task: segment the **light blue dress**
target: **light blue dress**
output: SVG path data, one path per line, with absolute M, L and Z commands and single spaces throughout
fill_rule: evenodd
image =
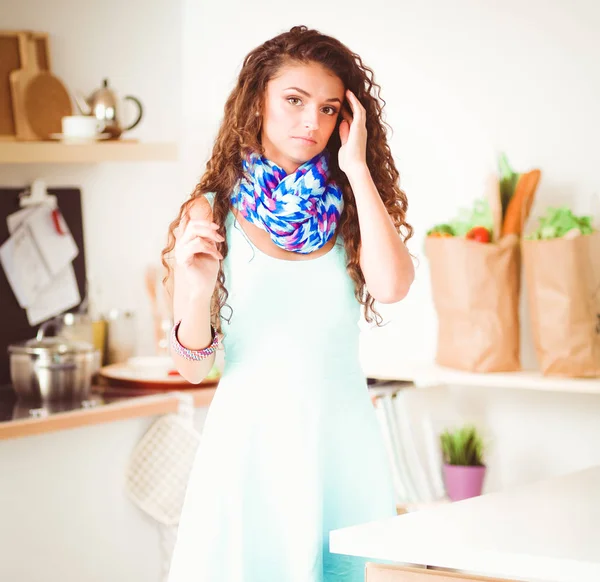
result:
M 364 582 L 364 559 L 328 553 L 329 531 L 396 515 L 392 481 L 383 441 L 358 358 L 360 304 L 355 300 L 353 281 L 345 270 L 346 255 L 340 236 L 331 251 L 315 259 L 292 261 L 273 258 L 253 246 L 230 210 L 226 222 L 228 254 L 224 261 L 229 308 L 222 309 L 225 356 L 225 369 L 207 416 L 188 487 L 171 566 L 169 582 Z

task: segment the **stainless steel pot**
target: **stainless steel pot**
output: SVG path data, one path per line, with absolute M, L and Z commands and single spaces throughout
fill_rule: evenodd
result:
M 43 326 L 35 339 L 8 346 L 12 386 L 20 400 L 33 401 L 84 400 L 90 395 L 92 377 L 100 365 L 100 352 L 90 343 L 70 340 L 63 337 L 45 337 Z

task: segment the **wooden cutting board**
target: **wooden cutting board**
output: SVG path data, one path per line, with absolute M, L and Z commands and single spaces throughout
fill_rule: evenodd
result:
M 23 68 L 28 58 L 28 36 L 35 42 L 39 69 L 46 71 L 51 71 L 51 63 L 49 47 L 49 37 L 48 33 L 37 31 L 13 30 L 0 30 L 0 141 L 12 141 L 16 139 L 16 131 L 14 119 L 10 79 L 9 76 L 12 71 Z
M 28 57 L 23 67 L 10 73 L 10 78 L 16 136 L 20 140 L 38 140 L 49 139 L 51 133 L 61 133 L 61 117 L 72 114 L 72 104 L 68 92 L 60 80 L 48 71 L 41 71 L 38 65 L 37 50 L 34 38 L 28 37 Z
M 11 72 L 22 67 L 26 60 L 27 38 L 25 31 L 0 31 L 0 140 L 14 140 L 16 136 L 16 132 L 13 114 L 11 87 L 9 76 Z

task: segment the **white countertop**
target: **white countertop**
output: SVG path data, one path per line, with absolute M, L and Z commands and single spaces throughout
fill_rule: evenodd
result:
M 362 525 L 331 531 L 330 536 L 331 552 L 412 564 L 421 564 L 516 580 L 537 580 L 547 582 L 600 582 L 600 467 L 594 467 L 566 475 L 469 499 Z

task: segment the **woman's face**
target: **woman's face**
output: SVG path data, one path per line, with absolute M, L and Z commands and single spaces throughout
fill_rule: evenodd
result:
M 286 65 L 267 85 L 262 114 L 261 138 L 265 157 L 280 166 L 289 174 L 294 172 L 298 167 L 324 150 L 335 128 L 344 98 L 345 91 L 341 80 L 318 63 Z

